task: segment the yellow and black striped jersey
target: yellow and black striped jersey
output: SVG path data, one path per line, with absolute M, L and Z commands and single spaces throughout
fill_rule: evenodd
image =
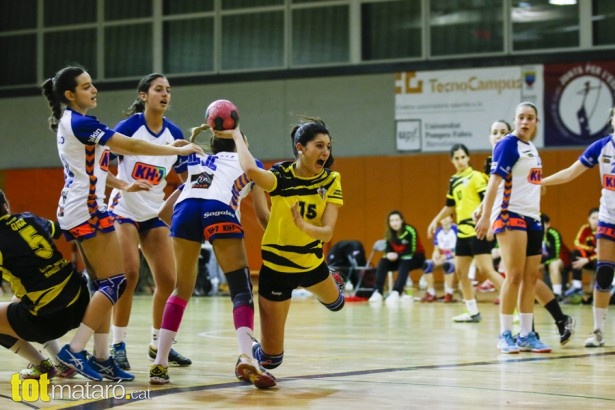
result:
M 467 238 L 477 235 L 474 229 L 475 225 L 472 220 L 472 214 L 481 202 L 487 187 L 487 181 L 483 173 L 469 167 L 460 173 L 455 174 L 450 178 L 449 187 L 446 199 L 446 206 L 455 207 L 458 229 L 458 238 Z
M 322 241 L 313 238 L 302 231 L 295 225 L 292 214 L 291 206 L 298 202 L 303 217 L 307 222 L 317 226 L 322 226 L 322 218 L 327 202 L 339 206 L 343 206 L 343 197 L 341 183 L 341 177 L 339 173 L 326 169 L 316 176 L 305 178 L 296 175 L 293 162 L 276 163 L 269 171 L 273 173 L 276 179 L 275 185 L 269 193 L 271 200 L 271 215 L 262 239 L 261 250 L 264 265 L 276 271 L 291 273 L 310 271 L 322 264 L 324 260 Z
M 78 298 L 81 287 L 81 279 L 79 274 L 75 273 L 72 263 L 65 259 L 56 247 L 52 239 L 59 230 L 53 223 L 45 219 L 29 213 L 21 214 L 7 214 L 0 217 L 0 275 L 9 282 L 14 293 L 34 315 L 42 315 L 59 311 L 70 305 Z

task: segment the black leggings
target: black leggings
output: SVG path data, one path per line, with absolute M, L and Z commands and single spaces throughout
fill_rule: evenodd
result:
M 393 261 L 391 261 L 385 257 L 379 261 L 376 272 L 376 283 L 375 290 L 382 294 L 388 271 L 398 271 L 398 275 L 392 290 L 396 291 L 402 294 L 410 272 L 416 269 L 422 268 L 426 256 L 422 253 L 417 253 L 410 259 L 400 259 Z

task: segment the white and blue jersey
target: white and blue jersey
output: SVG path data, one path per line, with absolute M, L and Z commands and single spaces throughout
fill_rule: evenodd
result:
M 212 242 L 218 238 L 243 238 L 243 229 L 240 223 L 239 208 L 241 199 L 247 195 L 253 186 L 253 182 L 249 179 L 240 166 L 237 152 L 221 152 L 214 155 L 205 155 L 191 154 L 188 158 L 187 163 L 189 176 L 175 204 L 171 226 L 171 236 L 199 242 L 206 240 Z M 257 161 L 258 166 L 264 168 L 261 162 Z
M 511 134 L 496 144 L 494 150 L 490 174 L 500 175 L 503 179 L 498 187 L 495 201 L 492 209 L 491 220 L 492 224 L 502 212 L 510 212 L 536 220 L 540 220 L 540 207 L 542 164 L 538 151 L 532 142 L 525 142 Z
M 198 198 L 219 201 L 229 206 L 236 212 L 239 208 L 240 200 L 248 194 L 251 189 L 253 182 L 249 179 L 240 166 L 237 152 L 221 152 L 214 155 L 204 154 L 206 155 L 192 154 L 187 158 L 188 179 L 179 197 L 176 202 L 176 206 L 187 198 Z M 263 169 L 263 164 L 257 160 L 258 167 Z
M 106 209 L 105 198 L 105 187 L 109 163 L 109 150 L 104 145 L 116 132 L 101 123 L 95 117 L 81 114 L 66 107 L 58 125 L 57 138 L 58 153 L 63 166 L 65 183 L 60 198 L 57 213 L 58 221 L 63 230 L 68 230 L 87 221 L 99 211 L 103 213 Z
M 599 168 L 602 188 L 601 192 L 599 212 L 599 221 L 611 224 L 615 224 L 615 142 L 612 136 L 610 135 L 591 144 L 583 153 L 579 158 L 579 161 L 588 168 L 592 168 L 597 164 Z
M 167 156 L 129 155 L 120 157 L 117 178 L 132 184 L 135 180 L 145 180 L 150 182 L 154 187 L 148 191 L 130 192 L 124 192 L 118 189 L 112 191 L 109 203 L 109 209 L 116 215 L 136 221 L 141 222 L 157 217 L 158 211 L 164 200 L 167 174 L 173 169 L 179 174 L 187 170 L 186 157 L 173 155 Z M 132 138 L 142 140 L 159 145 L 166 145 L 183 138 L 182 130 L 164 117 L 162 130 L 156 134 L 148 128 L 145 117 L 143 113 L 137 113 L 118 124 L 115 128 L 117 132 Z
M 457 225 L 453 224 L 447 232 L 442 226 L 438 227 L 435 233 L 433 242 L 434 246 L 438 248 L 441 254 L 445 255 L 448 260 L 453 257 L 455 252 L 455 248 L 457 239 Z

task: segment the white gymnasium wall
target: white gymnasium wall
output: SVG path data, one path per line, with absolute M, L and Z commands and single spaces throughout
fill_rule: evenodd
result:
M 333 137 L 334 155 L 340 157 L 354 156 L 397 155 L 395 139 L 394 73 L 388 74 L 364 75 L 236 83 L 178 86 L 174 87 L 172 78 L 172 104 L 166 115 L 184 130 L 187 138 L 189 128 L 202 123 L 205 109 L 210 102 L 219 98 L 231 99 L 240 109 L 242 131 L 249 137 L 251 150 L 256 157 L 265 160 L 288 158 L 291 154 L 290 133 L 291 125 L 297 121 L 300 114 L 319 116 L 326 122 Z M 59 167 L 54 134 L 46 128 L 49 112 L 46 101 L 42 96 L 0 99 L 0 134 L 2 138 L 2 148 L 0 152 L 0 169 Z M 103 83 L 99 84 L 98 108 L 89 112 L 111 127 L 123 118 L 122 113 L 131 103 L 136 95 L 134 90 L 116 91 L 105 91 Z

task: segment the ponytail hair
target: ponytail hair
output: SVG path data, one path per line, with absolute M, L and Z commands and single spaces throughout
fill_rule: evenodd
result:
M 308 117 L 302 117 L 302 122 L 298 125 L 294 126 L 290 135 L 291 137 L 293 154 L 294 158 L 298 157 L 297 143 L 301 143 L 304 147 L 307 143 L 315 138 L 317 134 L 328 134 L 331 140 L 332 138 L 324 122 L 318 118 Z M 325 168 L 329 168 L 334 164 L 334 158 L 331 150 L 329 157 L 324 165 Z
M 214 154 L 221 152 L 236 152 L 236 146 L 234 140 L 229 138 L 219 138 L 212 134 L 209 141 L 209 144 L 205 146 L 201 145 L 205 152 L 210 152 Z M 196 137 L 203 131 L 209 130 L 212 128 L 207 124 L 205 123 L 198 126 L 190 129 L 191 134 L 189 139 L 191 143 L 195 143 Z M 247 143 L 247 138 L 242 131 L 242 136 Z
M 137 88 L 137 96 L 131 105 L 124 113 L 126 116 L 130 116 L 136 113 L 140 113 L 145 111 L 145 105 L 138 94 L 143 93 L 147 93 L 149 90 L 153 81 L 158 78 L 165 78 L 164 74 L 156 73 L 151 73 L 142 78 L 139 82 Z
M 54 77 L 46 79 L 41 86 L 43 96 L 47 99 L 51 114 L 48 119 L 49 127 L 52 131 L 57 132 L 60 119 L 62 115 L 62 104 L 69 104 L 64 92 L 68 91 L 75 92 L 77 84 L 76 78 L 80 75 L 86 72 L 84 68 L 79 66 L 68 66 L 57 72 Z

